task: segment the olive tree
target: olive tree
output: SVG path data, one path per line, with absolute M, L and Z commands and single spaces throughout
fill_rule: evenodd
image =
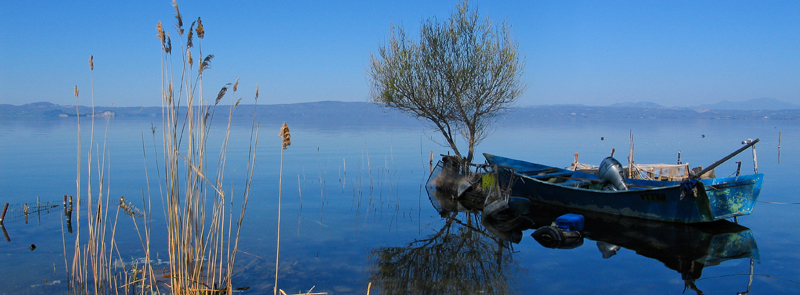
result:
M 519 79 L 523 65 L 518 55 L 518 44 L 512 40 L 505 22 L 496 27 L 489 19 L 479 20 L 478 12 L 470 12 L 467 3 L 463 1 L 447 21 L 441 22 L 434 17 L 422 22 L 418 41 L 407 38 L 404 28 L 393 25 L 388 42 L 380 47 L 377 55 L 372 54 L 369 75 L 371 86 L 371 97 L 374 103 L 404 112 L 421 120 L 445 137 L 446 143 L 457 156 L 470 163 L 474 156 L 474 146 L 486 138 L 495 119 L 512 105 L 524 88 Z M 464 139 L 469 148 L 466 157 L 460 152 L 457 143 L 458 136 Z

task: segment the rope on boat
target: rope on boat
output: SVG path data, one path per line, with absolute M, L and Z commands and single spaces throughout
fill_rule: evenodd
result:
M 776 202 L 766 201 L 756 200 L 756 202 L 761 203 L 773 204 L 782 205 L 800 205 L 800 202 Z M 746 198 L 739 196 L 732 196 L 736 198 L 746 199 Z
M 757 202 L 770 204 L 787 205 L 800 205 L 800 203 L 791 203 L 779 202 L 761 201 L 755 201 Z

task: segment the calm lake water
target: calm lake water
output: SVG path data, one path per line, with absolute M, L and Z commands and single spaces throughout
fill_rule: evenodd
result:
M 279 288 L 291 293 L 312 291 L 333 294 L 366 294 L 368 285 L 372 282 L 371 294 L 646 294 L 697 294 L 687 287 L 687 279 L 705 294 L 793 294 L 800 288 L 800 238 L 796 237 L 800 205 L 775 203 L 797 203 L 800 155 L 800 125 L 797 121 L 751 120 L 624 120 L 606 122 L 584 119 L 524 123 L 499 122 L 494 133 L 477 147 L 479 163 L 484 152 L 557 166 L 569 166 L 576 151 L 583 163 L 597 164 L 615 148 L 619 159 L 627 157 L 631 132 L 635 143 L 635 160 L 639 163 L 674 163 L 680 150 L 684 163 L 707 166 L 741 146 L 741 140 L 758 137 L 758 170 L 766 175 L 759 201 L 752 215 L 738 219 L 758 250 L 745 257 L 707 262 L 708 244 L 718 237 L 695 228 L 612 219 L 603 216 L 587 218 L 587 226 L 603 227 L 609 241 L 624 236 L 615 255 L 605 258 L 599 248 L 612 243 L 587 239 L 574 249 L 549 249 L 531 238 L 532 230 L 523 231 L 520 243 L 502 244 L 481 225 L 480 217 L 464 213 L 438 213 L 424 188 L 430 167 L 430 155 L 446 153 L 437 135 L 417 124 L 390 127 L 379 126 L 310 126 L 289 122 L 293 143 L 284 153 Z M 74 118 L 0 120 L 0 203 L 12 204 L 5 222 L 8 240 L 0 238 L 0 294 L 67 293 L 67 260 L 71 264 L 75 236 L 67 231 L 62 208 L 28 216 L 27 224 L 18 209 L 23 203 L 50 202 L 60 205 L 64 195 L 76 195 L 77 126 Z M 148 193 L 152 202 L 152 250 L 166 260 L 166 233 L 156 163 L 160 163 L 160 118 L 96 120 L 94 148 L 106 151 L 108 190 L 113 206 L 121 195 L 141 209 Z M 262 122 L 253 185 L 244 221 L 234 277 L 235 287 L 250 287 L 250 294 L 271 293 L 273 288 L 278 217 L 278 192 L 280 153 L 279 122 Z M 244 186 L 251 121 L 238 119 L 233 126 L 225 176 L 226 189 L 239 199 Z M 143 257 L 142 247 L 131 218 L 125 215 L 117 219 L 118 255 L 128 260 Z M 744 174 L 753 171 L 752 154 L 747 151 L 715 169 L 718 176 L 733 174 L 740 160 Z M 85 193 L 90 127 L 86 120 L 82 121 L 83 189 Z M 209 142 L 210 155 L 217 155 L 223 127 L 218 125 Z M 553 212 L 534 210 L 532 218 L 546 216 Z M 157 127 L 155 140 L 150 127 Z

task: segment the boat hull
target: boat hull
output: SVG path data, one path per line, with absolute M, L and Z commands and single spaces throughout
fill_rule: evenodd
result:
M 689 191 L 681 187 L 681 181 L 656 181 L 632 179 L 625 179 L 631 186 L 630 190 L 612 191 L 600 190 L 567 185 L 568 183 L 591 182 L 600 182 L 597 175 L 574 171 L 497 156 L 485 154 L 488 163 L 511 169 L 517 176 L 512 188 L 512 195 L 528 198 L 536 202 L 611 214 L 662 221 L 681 223 L 696 223 L 716 221 L 750 214 L 759 195 L 764 174 L 756 174 L 725 178 L 703 179 Z

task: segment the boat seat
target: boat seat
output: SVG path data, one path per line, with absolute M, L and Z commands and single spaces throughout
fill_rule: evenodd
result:
M 560 185 L 565 186 L 576 187 L 581 188 L 585 188 L 592 184 L 592 182 L 591 181 L 583 180 L 569 179 L 561 183 L 560 184 Z
M 570 177 L 575 172 L 569 171 L 563 171 L 565 172 L 551 173 L 539 175 L 524 174 L 532 178 L 544 178 L 563 177 Z

